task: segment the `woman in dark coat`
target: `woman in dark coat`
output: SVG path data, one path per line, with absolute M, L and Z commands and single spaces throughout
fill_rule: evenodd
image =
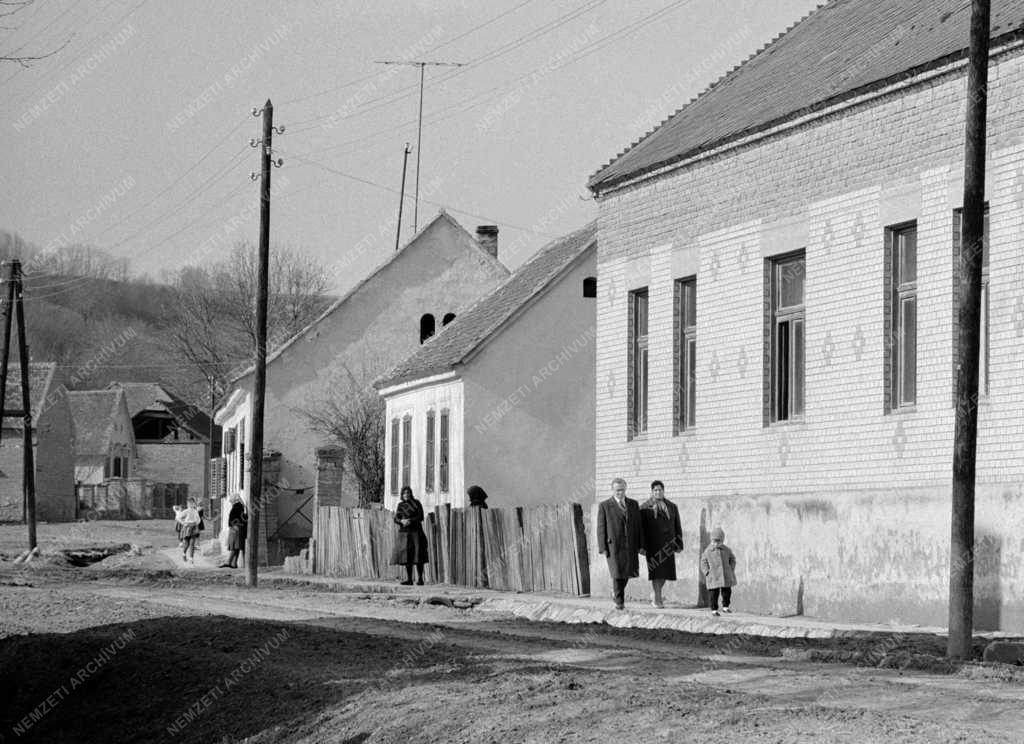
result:
M 247 534 L 247 515 L 240 497 L 236 494 L 232 498 L 232 506 L 229 513 L 228 522 L 229 532 L 226 546 L 229 553 L 228 561 L 220 567 L 238 568 L 239 553 L 244 550 Z
M 648 568 L 648 577 L 652 583 L 653 595 L 652 602 L 653 606 L 659 608 L 663 607 L 662 590 L 666 580 L 676 581 L 675 554 L 683 550 L 682 532 L 678 509 L 675 505 L 664 498 L 664 484 L 656 479 L 651 485 L 651 496 L 640 508 L 643 544 Z
M 398 528 L 391 564 L 405 565 L 407 579 L 401 583 L 405 585 L 412 585 L 412 567 L 414 563 L 417 567 L 418 585 L 424 585 L 423 567 L 428 561 L 426 536 L 422 527 L 424 512 L 421 503 L 414 498 L 412 490 L 409 486 L 402 486 L 400 500 L 396 508 L 394 520 Z

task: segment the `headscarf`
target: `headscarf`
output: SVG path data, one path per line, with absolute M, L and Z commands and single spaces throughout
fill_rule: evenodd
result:
M 486 508 L 486 501 L 488 497 L 487 493 L 479 485 L 472 485 L 466 490 L 469 497 L 469 506 L 482 506 Z

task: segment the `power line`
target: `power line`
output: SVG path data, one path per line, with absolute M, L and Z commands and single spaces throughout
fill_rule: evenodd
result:
M 551 21 L 541 25 L 521 36 L 469 61 L 463 66 L 467 69 L 492 60 L 543 36 L 605 3 L 608 0 L 590 0 L 585 5 L 568 12 Z M 354 118 L 405 99 L 416 89 L 416 85 L 411 85 L 400 89 L 394 93 L 380 96 L 366 101 L 360 109 L 340 118 L 346 120 Z M 315 124 L 336 117 L 336 112 L 296 122 L 291 133 L 298 133 L 315 129 Z M 467 71 L 464 69 L 455 71 L 438 79 L 438 83 L 444 83 Z
M 464 32 L 444 42 L 433 47 L 428 51 L 432 53 L 450 45 L 473 33 L 482 29 L 515 12 L 535 0 L 525 0 L 519 4 Z M 301 97 L 283 101 L 280 105 L 299 103 L 346 88 L 376 77 L 378 73 L 372 73 L 356 79 Z
M 58 74 L 67 69 L 70 65 L 79 60 L 82 56 L 93 48 L 93 43 L 107 32 L 103 31 L 92 36 L 87 43 L 83 44 L 83 50 L 75 56 L 62 65 L 52 70 L 41 79 L 39 87 L 43 87 L 51 81 Z M 145 4 L 149 0 L 139 0 L 141 1 L 117 19 L 112 25 L 116 26 L 134 13 Z M 111 0 L 100 10 L 100 14 L 113 4 L 116 0 Z M 24 103 L 24 96 L 27 91 L 22 91 L 21 95 L 23 99 L 19 103 Z M 14 107 L 10 103 L 9 106 Z
M 440 202 L 433 201 L 428 199 L 423 199 L 424 202 L 446 210 L 466 215 L 485 222 L 495 223 L 501 226 L 548 237 L 555 238 L 559 236 L 532 229 L 478 214 Z M 309 165 L 319 168 L 335 175 L 396 194 L 401 192 L 393 188 L 362 177 L 332 168 L 324 164 L 287 152 L 281 151 L 285 154 Z
M 436 61 L 408 61 L 386 60 L 379 63 L 386 65 L 418 66 L 420 70 L 419 97 L 419 109 L 417 135 L 415 192 L 414 203 L 414 218 L 413 233 L 417 232 L 418 220 L 419 186 L 421 170 L 421 152 L 424 85 L 425 68 L 429 66 L 448 67 L 465 67 L 463 63 Z
M 691 0 L 677 0 L 669 5 L 637 20 L 584 46 L 581 52 L 560 66 L 559 70 L 574 64 L 595 51 L 595 47 L 603 48 L 654 22 L 667 13 L 693 1 Z M 541 65 L 507 83 L 499 85 L 475 95 L 460 103 L 457 108 L 447 106 L 428 114 L 425 118 L 428 124 L 435 124 L 471 110 L 490 101 L 490 95 L 524 82 L 546 66 Z M 417 121 L 412 119 L 385 129 L 378 129 L 369 134 L 322 148 L 306 151 L 303 155 L 322 154 L 356 145 L 403 129 Z

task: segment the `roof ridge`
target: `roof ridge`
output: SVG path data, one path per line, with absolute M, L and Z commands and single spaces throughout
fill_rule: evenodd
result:
M 399 257 L 431 227 L 443 218 L 456 228 L 481 256 L 489 259 L 492 268 L 509 272 L 508 268 L 482 248 L 469 231 L 454 218 L 444 207 L 440 207 L 437 214 L 398 249 L 390 252 L 388 258 L 378 264 L 343 295 L 331 304 L 314 319 L 293 334 L 272 352 L 267 354 L 266 361 L 268 365 L 281 356 L 283 352 L 330 315 L 336 311 L 361 288 L 365 285 Z M 230 384 L 235 385 L 241 379 L 252 373 L 256 367 L 252 364 L 247 364 L 242 371 L 230 377 Z
M 613 157 L 594 171 L 588 179 L 588 187 L 600 172 L 643 142 L 686 108 L 705 97 L 731 77 L 735 76 L 741 68 L 776 44 L 787 34 L 814 14 L 831 4 L 844 2 L 844 0 L 824 0 L 786 28 L 709 84 L 696 95 L 692 97 L 684 104 L 678 107 L 672 112 Z
M 378 390 L 407 380 L 418 363 L 424 375 L 423 367 L 442 365 L 448 368 L 467 359 L 520 311 L 546 290 L 595 243 L 597 236 L 597 219 L 581 227 L 549 242 L 536 252 L 503 282 L 459 313 L 455 320 L 374 380 L 373 384 Z M 527 281 L 531 269 L 561 249 L 566 250 L 573 249 L 568 256 L 551 266 L 545 267 L 543 275 L 531 281 Z M 481 315 L 489 305 L 493 305 L 493 317 Z M 514 300 L 513 304 L 505 305 L 507 298 Z

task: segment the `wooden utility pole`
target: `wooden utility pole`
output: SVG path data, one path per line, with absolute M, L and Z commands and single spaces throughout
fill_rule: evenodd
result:
M 400 197 L 398 213 L 395 250 L 399 250 L 400 243 L 402 215 L 405 196 L 404 191 L 406 180 L 407 165 L 408 161 L 408 156 L 411 151 L 410 143 L 406 142 L 404 150 L 402 176 L 401 180 Z
M 425 68 L 426 66 L 463 67 L 466 63 L 460 63 L 433 61 L 378 60 L 378 64 L 416 66 L 420 67 L 419 103 L 418 126 L 417 130 L 415 195 L 414 200 L 414 234 L 418 227 L 418 198 L 419 192 L 421 147 Z
M 23 288 L 20 260 L 14 259 L 9 266 L 7 299 L 3 312 L 4 340 L 0 370 L 0 432 L 4 417 L 20 417 L 23 422 L 23 499 L 25 520 L 28 527 L 29 551 L 37 547 L 34 469 L 34 454 L 32 436 L 31 394 L 29 380 L 29 363 L 23 300 Z M 20 376 L 22 392 L 22 408 L 18 410 L 7 410 L 6 390 L 9 366 L 12 312 L 17 315 Z
M 284 163 L 279 159 L 276 163 L 272 159 L 272 137 L 274 132 L 283 133 L 284 129 L 275 130 L 273 126 L 273 103 L 268 99 L 262 109 L 252 109 L 253 116 L 263 116 L 262 139 L 257 142 L 261 150 L 261 201 L 256 313 L 256 340 L 252 421 L 252 437 L 250 451 L 250 500 L 248 516 L 248 529 L 245 553 L 247 586 L 256 587 L 258 582 L 258 532 L 263 489 L 262 470 L 263 436 L 266 376 L 269 241 L 271 165 L 279 167 Z
M 2 366 L 0 366 L 0 435 L 2 435 L 2 429 L 3 413 L 6 409 L 6 386 L 7 381 L 11 330 L 11 321 L 14 305 L 16 278 L 15 268 L 12 262 L 9 267 L 7 282 L 7 295 L 3 310 L 3 318 L 4 332 L 2 358 Z
M 18 328 L 19 359 L 21 374 L 23 426 L 23 488 L 30 550 L 37 547 L 36 532 L 36 513 L 34 471 L 33 430 L 29 378 L 29 358 L 27 342 L 20 260 L 12 261 L 13 271 L 17 278 L 15 299 Z
M 968 73 L 964 188 L 962 219 L 962 236 L 959 260 L 958 365 L 957 369 L 952 496 L 948 656 L 952 658 L 970 658 L 972 651 L 973 619 L 974 525 L 978 395 L 978 379 L 983 229 L 990 7 L 990 0 L 972 0 Z

